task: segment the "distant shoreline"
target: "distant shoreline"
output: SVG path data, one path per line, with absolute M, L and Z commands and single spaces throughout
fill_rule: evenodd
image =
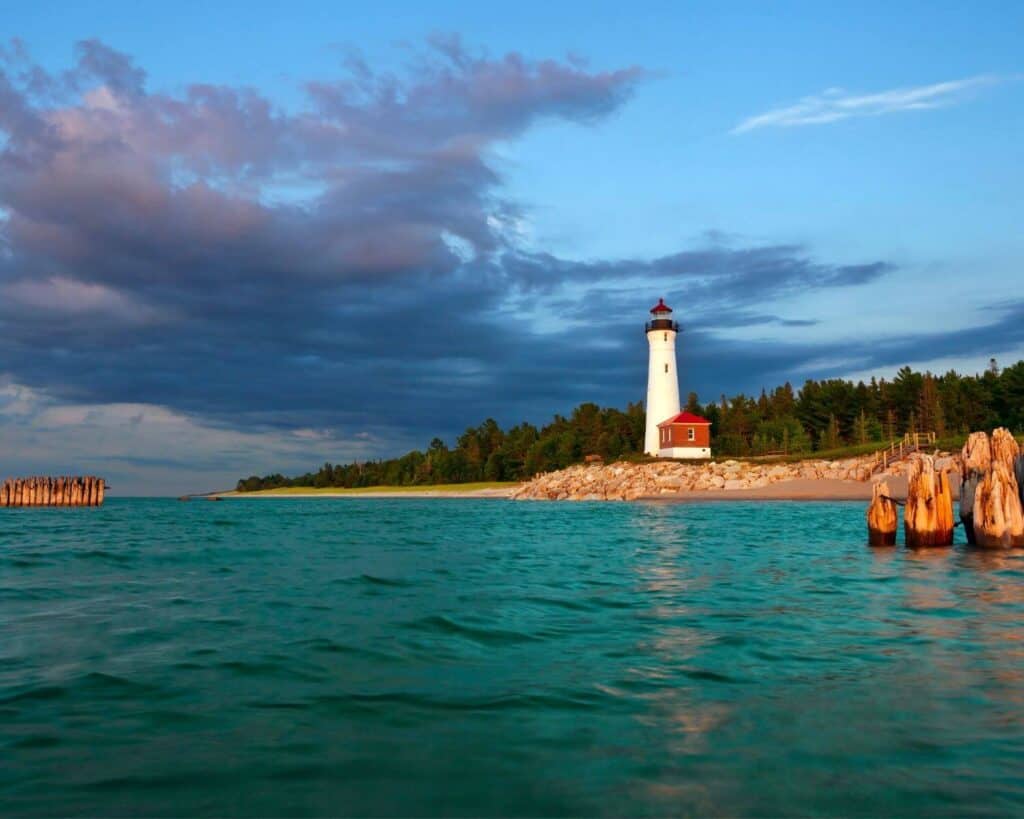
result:
M 246 492 L 230 491 L 209 493 L 203 497 L 221 500 L 275 499 L 295 498 L 300 499 L 401 498 L 454 498 L 459 499 L 476 498 L 499 499 L 507 498 L 522 484 L 518 483 L 503 484 L 499 483 L 489 484 L 468 483 L 464 485 L 455 484 L 415 487 L 363 487 L 354 489 L 336 488 L 317 489 L 310 487 L 294 487 Z

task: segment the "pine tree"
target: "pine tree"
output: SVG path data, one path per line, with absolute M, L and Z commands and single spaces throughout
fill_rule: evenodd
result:
M 838 421 L 834 414 L 830 414 L 827 426 L 823 432 L 821 438 L 821 444 L 820 449 L 827 450 L 838 448 L 841 444 Z
M 869 441 L 868 420 L 865 412 L 862 409 L 854 424 L 854 436 L 858 444 L 863 445 Z

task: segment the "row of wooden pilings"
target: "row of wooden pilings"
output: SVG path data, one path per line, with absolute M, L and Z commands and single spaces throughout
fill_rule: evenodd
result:
M 0 488 L 0 507 L 38 507 L 63 506 L 84 507 L 99 506 L 103 504 L 106 488 L 104 479 L 91 476 L 83 477 L 38 477 L 7 479 Z
M 994 548 L 1024 547 L 1024 456 L 1017 441 L 1008 430 L 999 427 L 989 436 L 983 432 L 971 433 L 959 456 L 958 471 L 961 477 L 959 516 L 969 544 Z M 905 541 L 908 547 L 948 546 L 953 543 L 954 514 L 948 469 L 936 470 L 933 458 L 925 455 L 914 461 L 910 468 L 904 514 Z M 893 545 L 896 539 L 898 501 L 892 498 L 889 487 L 884 480 L 874 484 L 872 500 L 867 513 L 869 541 L 872 545 Z

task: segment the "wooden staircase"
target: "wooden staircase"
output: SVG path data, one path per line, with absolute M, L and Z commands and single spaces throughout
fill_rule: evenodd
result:
M 911 454 L 926 449 L 936 443 L 936 432 L 916 432 L 905 434 L 900 440 L 895 440 L 887 447 L 875 453 L 875 459 L 872 469 L 872 474 L 876 474 L 888 468 L 891 464 L 902 460 Z

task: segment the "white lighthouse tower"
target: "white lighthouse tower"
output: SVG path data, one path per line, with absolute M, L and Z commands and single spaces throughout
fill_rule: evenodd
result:
M 679 326 L 671 317 L 672 311 L 662 299 L 651 309 L 652 319 L 645 324 L 649 348 L 649 365 L 646 408 L 645 454 L 657 456 L 661 447 L 659 424 L 680 412 L 679 386 L 676 361 L 675 344 Z

